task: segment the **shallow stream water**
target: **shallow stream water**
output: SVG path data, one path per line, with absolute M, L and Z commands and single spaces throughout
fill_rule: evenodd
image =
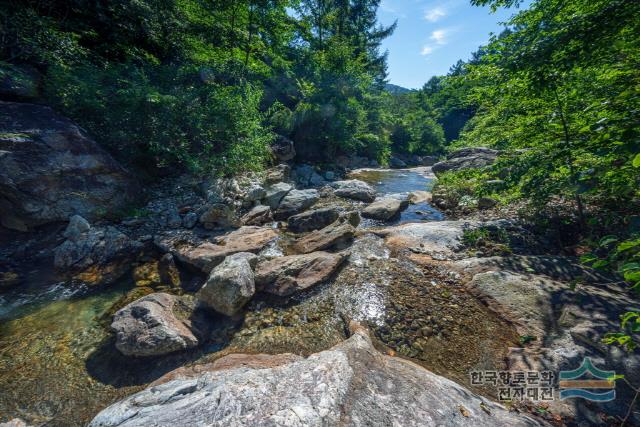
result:
M 138 360 L 122 356 L 116 350 L 108 327 L 113 306 L 136 289 L 133 280 L 126 280 L 119 284 L 92 290 L 80 285 L 60 283 L 44 286 L 34 286 L 0 296 L 0 422 L 17 416 L 34 425 L 68 426 L 85 425 L 101 409 L 121 398 L 133 393 L 172 369 L 188 363 L 204 363 L 233 352 L 294 353 L 306 355 L 329 348 L 345 338 L 345 320 L 359 320 L 369 325 L 379 345 L 387 351 L 409 358 L 436 372 L 465 383 L 468 370 L 474 367 L 497 367 L 505 350 L 515 339 L 514 333 L 441 272 L 416 266 L 407 260 L 395 259 L 379 238 L 369 234 L 356 240 L 350 262 L 333 280 L 285 301 L 258 295 L 248 306 L 241 320 L 212 316 L 213 333 L 209 342 L 194 351 L 159 358 Z M 431 189 L 433 178 L 428 167 L 406 170 L 358 170 L 350 176 L 372 183 L 381 194 L 398 193 Z M 427 204 L 412 205 L 394 222 L 398 223 L 443 219 L 442 214 Z

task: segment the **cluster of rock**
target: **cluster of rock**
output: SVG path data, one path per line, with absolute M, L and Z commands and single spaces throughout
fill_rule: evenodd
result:
M 350 200 L 357 204 L 368 203 L 363 211 L 363 215 L 384 221 L 394 216 L 408 205 L 407 197 L 385 197 L 377 199 L 375 190 L 360 180 L 333 181 L 321 191 L 314 189 L 297 189 L 286 181 L 268 182 L 264 187 L 253 184 L 242 193 L 255 204 L 238 222 L 248 224 L 220 236 L 199 240 L 191 233 L 159 233 L 154 240 L 155 246 L 195 273 L 205 275 L 204 283 L 195 294 L 195 304 L 180 303 L 180 307 L 191 306 L 190 314 L 181 320 L 171 313 L 178 300 L 160 304 L 154 294 L 135 301 L 118 312 L 112 326 L 116 333 L 118 347 L 124 354 L 139 356 L 158 355 L 197 346 L 202 332 L 192 331 L 190 335 L 184 333 L 193 327 L 183 319 L 190 319 L 199 312 L 209 310 L 228 316 L 237 316 L 258 291 L 281 297 L 286 297 L 313 287 L 330 279 L 348 258 L 348 249 L 360 222 L 360 215 L 355 210 L 343 210 L 337 207 L 312 207 L 323 195 L 328 194 Z M 290 255 L 285 255 L 279 247 L 282 238 L 278 228 L 263 225 L 268 221 L 286 221 L 286 227 L 296 237 L 288 244 Z M 200 216 L 199 223 L 205 229 L 215 216 L 210 209 Z M 166 321 L 159 323 L 157 316 L 167 315 Z M 151 338 L 155 332 L 161 335 L 156 341 Z M 158 342 L 158 349 L 149 348 L 154 342 Z M 136 350 L 136 343 L 141 343 L 140 351 Z M 149 313 L 132 319 L 138 313 Z M 203 215 L 211 221 L 203 220 Z M 159 297 L 163 302 L 167 297 Z M 223 224 L 216 219 L 218 226 Z
M 285 256 L 282 252 L 274 249 L 280 239 L 279 229 L 269 226 L 246 225 L 218 237 L 198 242 L 183 238 L 182 234 L 160 234 L 153 240 L 156 247 L 174 257 L 182 265 L 207 277 L 195 296 L 195 305 L 191 305 L 190 315 L 181 320 L 171 313 L 176 302 L 158 303 L 157 294 L 149 295 L 126 306 L 116 314 L 112 327 L 116 333 L 117 348 L 127 355 L 144 356 L 164 354 L 198 345 L 200 335 L 194 331 L 186 333 L 192 326 L 183 319 L 194 317 L 199 312 L 209 310 L 228 316 L 237 316 L 258 291 L 283 297 L 308 289 L 326 281 L 338 270 L 348 256 L 345 252 L 331 253 L 346 249 L 355 235 L 361 217 L 354 211 L 342 212 L 336 208 L 320 208 L 308 210 L 320 197 L 316 189 L 300 190 L 285 182 L 277 182 L 267 186 L 264 192 L 253 192 L 262 196 L 261 201 L 265 203 L 253 207 L 243 218 L 255 218 L 258 211 L 269 212 L 264 214 L 275 219 L 286 220 L 290 231 L 299 234 L 290 246 L 294 254 Z M 355 181 L 337 181 L 334 187 L 347 197 L 356 200 L 371 200 L 376 194 L 365 182 Z M 157 320 L 164 315 L 168 317 L 163 321 Z M 156 333 L 161 335 L 156 340 L 152 337 Z M 158 348 L 151 349 L 154 342 Z

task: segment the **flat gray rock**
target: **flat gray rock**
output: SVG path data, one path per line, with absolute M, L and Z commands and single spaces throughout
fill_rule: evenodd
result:
M 288 220 L 288 229 L 295 233 L 299 233 L 311 231 L 324 228 L 338 219 L 339 213 L 337 209 L 330 207 L 328 208 L 323 208 L 311 210 L 292 216 Z
M 377 220 L 386 221 L 396 216 L 404 209 L 408 206 L 408 202 L 403 202 L 400 198 L 394 197 L 385 197 L 377 199 L 363 210 L 361 214 L 363 217 Z
M 301 212 L 313 205 L 319 199 L 319 195 L 318 191 L 314 189 L 298 190 L 293 189 L 281 201 L 277 209 L 274 214 L 275 219 L 282 220 Z
M 261 291 L 281 296 L 286 296 L 311 287 L 327 280 L 340 266 L 346 257 L 341 254 L 333 254 L 320 251 L 308 254 L 286 256 L 260 262 L 256 268 L 255 277 L 256 284 Z
M 354 179 L 350 180 L 346 180 L 334 182 L 330 185 L 334 188 L 334 192 L 337 196 L 361 201 L 368 202 L 372 202 L 375 200 L 376 194 L 375 190 L 369 185 L 363 181 Z
M 449 259 L 457 257 L 456 252 L 462 248 L 462 239 L 465 229 L 479 226 L 479 222 L 455 221 L 436 221 L 438 222 L 410 223 L 374 231 L 375 233 L 384 237 L 388 245 L 400 249 L 407 249 L 413 252 L 428 255 L 436 259 Z
M 282 200 L 293 188 L 293 186 L 287 183 L 283 182 L 279 182 L 269 186 L 266 190 L 266 194 L 263 200 L 264 204 L 268 206 L 272 209 L 277 209 L 279 205 Z

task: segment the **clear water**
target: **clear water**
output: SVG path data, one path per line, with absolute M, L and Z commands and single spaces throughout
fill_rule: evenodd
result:
M 509 328 L 492 318 L 481 305 L 464 293 L 448 288 L 443 280 L 423 271 L 400 268 L 387 249 L 369 236 L 370 241 L 355 242 L 353 248 L 361 245 L 349 266 L 343 269 L 333 282 L 318 286 L 285 302 L 259 295 L 248 305 L 243 319 L 211 317 L 213 332 L 210 340 L 196 350 L 158 358 L 137 360 L 120 355 L 114 348 L 114 339 L 108 328 L 114 306 L 136 289 L 131 277 L 117 285 L 94 289 L 77 284 L 56 282 L 44 266 L 40 278 L 23 289 L 0 295 L 0 422 L 16 417 L 22 418 L 32 425 L 63 426 L 86 425 L 99 410 L 120 399 L 135 392 L 172 369 L 191 363 L 205 363 L 232 352 L 295 353 L 306 355 L 331 347 L 345 338 L 343 318 L 348 317 L 368 323 L 380 341 L 398 354 L 412 358 L 432 370 L 464 382 L 469 368 L 480 360 L 500 360 L 500 351 L 513 339 Z M 351 176 L 372 183 L 380 193 L 405 193 L 417 190 L 430 190 L 434 179 L 427 167 L 409 170 L 359 170 Z M 442 215 L 425 202 L 407 209 L 396 222 L 432 220 L 442 219 Z M 419 330 L 431 324 L 438 333 L 429 338 L 421 338 Z M 268 249 L 275 254 L 280 252 L 275 247 Z
M 383 194 L 407 194 L 414 191 L 431 191 L 435 183 L 435 176 L 432 172 L 430 167 L 419 167 L 408 169 L 359 169 L 354 171 L 349 174 L 349 178 L 358 179 L 368 183 L 375 188 L 378 193 Z M 391 225 L 396 225 L 410 222 L 433 221 L 444 220 L 444 215 L 428 203 L 424 203 L 412 204 L 397 217 L 384 224 Z M 363 227 L 381 225 L 377 221 L 364 220 Z

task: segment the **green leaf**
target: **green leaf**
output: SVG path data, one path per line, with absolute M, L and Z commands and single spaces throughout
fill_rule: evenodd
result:
M 620 272 L 625 273 L 629 271 L 633 271 L 640 270 L 640 263 L 638 262 L 631 262 L 625 264 L 620 267 Z
M 610 235 L 602 238 L 599 243 L 600 246 L 607 246 L 618 241 L 618 239 L 616 236 Z
M 640 271 L 636 271 L 630 270 L 632 271 L 628 271 L 624 272 L 624 277 L 625 281 L 630 282 L 640 282 Z
M 636 154 L 632 162 L 633 167 L 637 167 L 636 168 L 640 167 L 640 153 L 638 154 Z
M 592 267 L 595 269 L 601 269 L 607 267 L 610 263 L 609 261 L 604 259 L 601 259 L 593 263 Z
M 637 322 L 640 316 L 640 313 L 636 312 L 627 312 L 620 316 L 621 318 L 621 328 L 625 328 L 627 323 L 633 319 L 635 318 Z

